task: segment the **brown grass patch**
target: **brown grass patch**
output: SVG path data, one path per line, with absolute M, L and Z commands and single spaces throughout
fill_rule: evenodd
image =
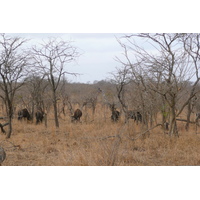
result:
M 2 165 L 7 166 L 105 166 L 109 165 L 126 166 L 183 166 L 200 165 L 200 134 L 195 134 L 194 127 L 191 127 L 190 132 L 185 132 L 184 129 L 181 129 L 179 138 L 172 138 L 167 135 L 164 135 L 160 127 L 153 130 L 145 137 L 141 137 L 134 141 L 129 139 L 136 136 L 140 133 L 141 129 L 140 125 L 137 125 L 132 121 L 123 127 L 123 122 L 111 123 L 110 120 L 98 120 L 88 123 L 83 122 L 83 123 L 72 124 L 68 118 L 64 120 L 60 120 L 60 128 L 57 130 L 54 126 L 54 121 L 49 119 L 48 124 L 50 125 L 46 129 L 43 124 L 37 125 L 25 122 L 13 121 L 13 133 L 10 139 L 5 140 L 5 137 L 1 132 L 0 137 L 0 144 L 5 150 L 7 155 L 6 159 Z M 120 138 L 115 136 L 120 133 Z

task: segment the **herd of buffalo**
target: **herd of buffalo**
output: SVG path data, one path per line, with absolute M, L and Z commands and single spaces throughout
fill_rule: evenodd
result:
M 33 120 L 32 119 L 32 118 L 28 110 L 28 109 L 25 108 L 18 111 L 18 120 L 27 119 L 29 121 Z M 43 121 L 45 113 L 44 112 L 40 107 L 36 112 L 35 115 L 36 120 L 36 124 L 37 124 Z M 82 115 L 82 111 L 80 109 L 76 109 L 73 116 L 71 116 L 71 121 L 73 122 L 77 121 L 79 122 Z
M 32 118 L 29 112 L 25 107 L 24 109 L 23 109 L 19 111 L 18 112 L 18 120 L 27 119 L 28 121 L 32 120 Z M 44 113 L 42 109 L 38 109 L 35 114 L 36 120 L 36 124 L 38 124 L 38 123 L 43 121 L 44 117 Z
M 129 119 L 134 119 L 134 121 L 141 122 L 142 122 L 142 116 L 140 112 L 136 111 L 129 111 L 126 113 L 127 115 L 126 117 Z M 32 117 L 29 112 L 26 108 L 25 108 L 18 111 L 18 120 L 26 119 L 29 121 L 33 120 L 32 119 Z M 37 124 L 43 121 L 45 115 L 44 111 L 40 108 L 38 109 L 37 110 L 35 114 L 36 121 L 36 125 Z M 82 115 L 82 111 L 80 109 L 76 109 L 73 116 L 71 116 L 71 122 L 80 122 L 80 119 Z M 120 112 L 115 109 L 114 104 L 111 108 L 112 112 L 111 119 L 113 122 L 117 122 L 118 121 L 120 116 Z M 0 149 L 0 167 L 5 158 L 6 158 L 6 154 L 3 148 L 1 146 Z
M 135 120 L 138 124 L 138 122 L 142 122 L 142 117 L 141 113 L 137 111 L 130 110 L 126 112 L 128 113 L 126 115 L 128 116 L 125 118 L 130 119 L 134 119 L 134 122 Z M 118 121 L 120 116 L 120 112 L 116 110 L 113 110 L 112 112 L 111 119 L 113 122 L 117 122 Z
M 140 112 L 136 111 L 133 111 L 131 110 L 127 112 L 127 119 L 135 119 L 133 120 L 137 122 L 142 122 L 142 116 Z M 18 120 L 27 119 L 28 121 L 32 120 L 32 118 L 29 112 L 26 108 L 22 109 L 23 110 L 18 111 Z M 36 124 L 37 124 L 43 121 L 45 113 L 44 112 L 40 107 L 36 112 L 35 115 L 36 120 Z M 82 115 L 82 111 L 80 109 L 76 109 L 73 116 L 71 116 L 71 122 L 80 122 L 80 119 Z M 112 112 L 111 119 L 113 122 L 117 122 L 119 120 L 120 116 L 120 112 L 115 109 L 113 109 Z

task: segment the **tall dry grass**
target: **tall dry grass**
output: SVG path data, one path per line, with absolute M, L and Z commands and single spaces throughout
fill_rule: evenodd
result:
M 141 130 L 141 125 L 138 125 L 131 121 L 124 126 L 123 119 L 118 123 L 111 123 L 109 116 L 110 114 L 108 110 L 107 113 L 100 112 L 93 118 L 90 114 L 89 121 L 85 121 L 88 116 L 83 116 L 82 123 L 71 124 L 69 116 L 60 118 L 60 128 L 56 130 L 52 115 L 48 119 L 48 126 L 46 129 L 44 124 L 35 125 L 35 123 L 28 123 L 25 121 L 20 122 L 15 118 L 13 122 L 13 133 L 10 139 L 5 140 L 5 135 L 0 134 L 0 144 L 5 150 L 7 155 L 6 159 L 2 165 L 7 166 L 107 166 L 109 165 L 124 166 L 179 166 L 200 165 L 200 134 L 195 134 L 195 127 L 191 127 L 189 132 L 185 132 L 184 128 L 184 123 L 179 123 L 180 137 L 176 138 L 165 135 L 160 127 L 153 129 L 149 134 L 144 137 L 140 137 L 136 140 L 129 139 L 137 137 Z

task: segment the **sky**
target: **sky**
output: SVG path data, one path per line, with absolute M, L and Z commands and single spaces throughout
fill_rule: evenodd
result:
M 113 78 L 112 73 L 116 73 L 116 68 L 121 67 L 121 64 L 117 61 L 116 57 L 123 59 L 123 49 L 120 45 L 117 40 L 119 39 L 124 42 L 123 36 L 131 34 L 129 33 L 13 33 L 7 34 L 13 36 L 18 36 L 29 39 L 28 42 L 27 47 L 30 47 L 34 45 L 40 44 L 52 37 L 61 39 L 65 41 L 71 41 L 73 46 L 75 46 L 80 55 L 76 60 L 65 65 L 65 71 L 69 73 L 65 76 L 69 82 L 88 83 L 92 84 L 97 81 L 105 80 L 109 80 Z M 153 52 L 157 53 L 157 51 L 154 47 L 143 40 L 136 38 L 136 42 L 147 50 Z M 129 56 L 134 62 L 134 57 L 130 57 L 134 54 L 130 53 Z
M 7 35 L 15 36 L 19 36 L 23 38 L 27 38 L 30 39 L 29 42 L 30 45 L 36 45 L 47 39 L 51 37 L 58 37 L 64 40 L 68 41 L 72 41 L 72 45 L 76 47 L 80 55 L 75 62 L 67 63 L 65 69 L 67 72 L 80 74 L 76 76 L 68 75 L 67 78 L 70 82 L 91 83 L 95 81 L 99 81 L 104 80 L 111 78 L 111 74 L 109 73 L 115 72 L 116 68 L 119 64 L 115 59 L 115 57 L 119 57 L 123 53 L 123 49 L 122 49 L 116 39 L 125 35 L 125 33 L 13 33 L 9 34 Z
M 7 19 L 1 21 L 1 25 L 0 30 L 6 33 L 23 33 L 22 36 L 32 38 L 32 42 L 36 43 L 42 39 L 53 36 L 58 36 L 67 40 L 70 39 L 74 41 L 74 45 L 79 48 L 82 55 L 79 57 L 76 63 L 72 63 L 67 66 L 68 71 L 81 74 L 82 75 L 76 77 L 68 76 L 68 79 L 74 82 L 79 82 L 84 83 L 103 80 L 110 77 L 110 72 L 113 72 L 120 65 L 113 59 L 117 56 L 121 56 L 122 50 L 115 37 L 125 35 L 122 33 L 156 32 L 189 32 L 198 32 L 198 30 L 193 26 L 187 15 L 183 15 L 179 21 L 177 17 L 178 15 L 177 9 L 173 16 L 172 12 L 177 5 L 178 11 L 180 6 L 173 1 L 172 0 L 173 10 L 169 1 L 165 5 L 166 10 L 171 10 L 170 15 L 165 15 L 162 6 L 159 1 L 140 1 L 136 2 L 128 1 L 123 2 L 119 1 L 114 2 L 110 1 L 102 1 L 98 3 L 89 0 L 83 1 L 74 0 L 64 5 L 63 1 L 58 0 L 54 3 L 49 1 L 48 2 L 36 0 L 27 4 L 27 2 L 20 0 L 21 4 L 27 6 L 27 9 L 21 8 L 19 10 L 15 9 L 19 4 L 13 1 L 11 7 L 9 1 L 5 1 L 4 7 L 9 7 L 9 13 L 3 9 L 2 19 Z M 157 2 L 157 7 L 152 5 Z M 185 7 L 188 11 L 188 5 Z M 3 26 L 7 27 L 1 30 Z M 162 7 L 158 9 L 160 5 Z

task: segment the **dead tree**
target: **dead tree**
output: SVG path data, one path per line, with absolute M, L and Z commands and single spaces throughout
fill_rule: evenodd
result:
M 176 119 L 182 112 L 185 107 L 189 104 L 191 100 L 197 92 L 196 88 L 199 81 L 199 68 L 200 56 L 199 52 L 200 48 L 200 42 L 199 40 L 200 34 L 173 34 L 167 33 L 149 34 L 147 33 L 143 34 L 133 34 L 125 36 L 129 44 L 122 44 L 122 46 L 125 50 L 126 63 L 121 61 L 125 69 L 129 69 L 128 77 L 137 77 L 142 77 L 140 81 L 145 89 L 145 91 L 151 90 L 162 98 L 169 109 L 169 135 L 173 135 L 178 136 L 178 132 Z M 144 39 L 152 44 L 152 48 L 157 53 L 153 53 L 135 42 L 134 38 Z M 182 93 L 191 79 L 195 80 L 191 86 L 192 89 L 186 94 Z M 134 62 L 131 61 L 130 56 L 130 51 L 134 57 Z
M 1 93 L 0 98 L 2 98 L 6 106 L 7 115 L 8 115 L 9 126 L 9 130 L 6 135 L 6 139 L 11 137 L 12 129 L 12 121 L 14 109 L 14 101 L 16 93 L 19 89 L 24 83 L 24 81 L 23 81 L 27 74 L 27 70 L 29 66 L 28 62 L 29 60 L 29 55 L 23 51 L 22 52 L 22 47 L 26 41 L 18 37 L 9 37 L 4 34 L 0 34 L 0 80 L 1 78 L 0 85 Z
M 112 76 L 113 74 L 113 82 L 115 83 L 117 92 L 117 96 L 120 103 L 123 111 L 125 114 L 125 123 L 126 123 L 128 119 L 127 116 L 128 108 L 127 104 L 125 100 L 125 89 L 126 85 L 128 85 L 130 81 L 128 78 L 128 70 L 126 66 L 122 69 L 117 68 L 119 69 L 117 69 L 117 73 L 113 73 Z
M 1 124 L 0 122 L 0 128 L 2 133 L 6 134 L 6 132 L 3 127 L 9 125 L 9 123 Z
M 103 93 L 102 92 L 100 88 L 97 88 L 99 89 L 95 89 L 92 93 L 91 91 L 89 98 L 87 95 L 86 99 L 85 97 L 82 104 L 82 107 L 80 108 L 84 108 L 85 106 L 86 110 L 88 108 L 92 108 L 92 113 L 93 119 L 94 121 L 94 117 L 97 104 L 99 95 Z
M 195 72 L 194 78 L 195 82 L 191 85 L 191 89 L 189 95 L 189 100 L 186 105 L 188 106 L 187 118 L 187 122 L 185 127 L 187 131 L 188 129 L 189 131 L 189 124 L 191 113 L 193 109 L 194 104 L 196 99 L 197 101 L 196 94 L 200 92 L 198 85 L 200 78 L 199 74 L 200 50 L 200 34 L 184 34 L 182 40 L 180 41 L 182 41 L 184 45 L 184 49 L 187 53 L 189 57 L 190 62 L 192 63 L 194 74 Z
M 44 110 L 46 105 L 45 105 L 46 103 L 45 98 L 46 98 L 44 94 L 47 93 L 46 89 L 48 86 L 48 82 L 44 79 L 44 75 L 42 76 L 36 73 L 33 74 L 27 78 L 26 86 L 27 90 L 27 92 L 29 96 L 31 107 L 31 114 L 32 120 L 38 107 L 42 108 L 42 110 Z
M 66 68 L 67 63 L 74 61 L 77 58 L 78 54 L 77 50 L 73 45 L 72 47 L 71 42 L 67 41 L 64 41 L 56 39 L 50 39 L 46 42 L 45 42 L 38 47 L 34 47 L 32 48 L 32 52 L 34 56 L 34 65 L 42 69 L 41 73 L 45 75 L 48 81 L 51 88 L 52 98 L 51 96 L 54 110 L 55 125 L 57 128 L 59 127 L 58 114 L 57 102 L 58 98 L 57 90 L 60 83 L 62 77 L 66 74 L 77 75 L 74 73 L 70 73 L 65 71 L 65 66 Z

